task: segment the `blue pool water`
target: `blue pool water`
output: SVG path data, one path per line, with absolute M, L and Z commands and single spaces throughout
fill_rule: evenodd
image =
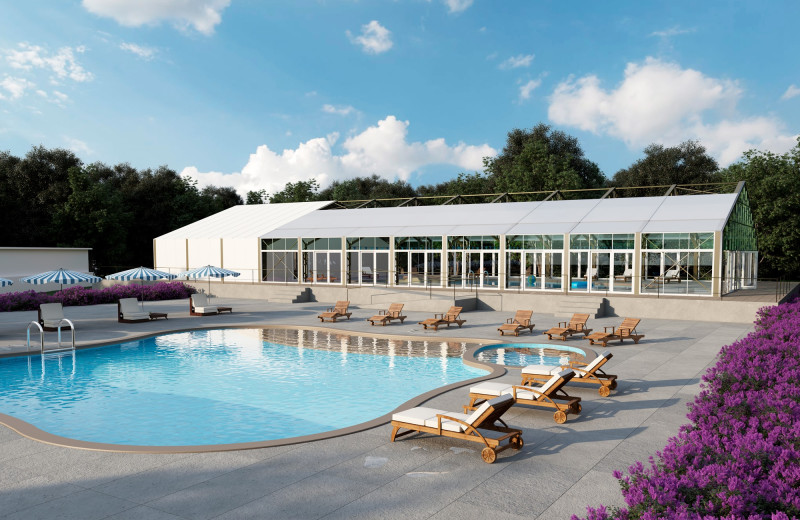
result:
M 510 344 L 500 344 L 483 347 L 476 352 L 475 357 L 479 361 L 508 366 L 525 366 L 535 364 L 558 366 L 565 364 L 572 360 L 583 361 L 586 354 L 584 350 L 578 348 L 565 345 L 516 343 Z
M 334 430 L 377 418 L 417 395 L 448 384 L 485 375 L 486 371 L 465 366 L 460 357 L 467 344 L 424 341 L 395 341 L 309 331 L 257 329 L 219 329 L 170 334 L 112 346 L 39 356 L 0 359 L 0 411 L 25 421 L 49 433 L 85 441 L 133 445 L 162 446 L 224 444 L 279 439 Z

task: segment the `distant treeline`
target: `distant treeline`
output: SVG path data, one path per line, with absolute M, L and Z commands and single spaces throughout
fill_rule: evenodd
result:
M 389 181 L 376 174 L 339 181 L 321 189 L 315 180 L 291 182 L 274 194 L 264 190 L 247 192 L 246 204 L 334 200 L 362 200 L 437 195 L 478 194 L 746 181 L 759 241 L 761 276 L 800 278 L 800 141 L 790 152 L 781 155 L 753 150 L 746 152 L 738 162 L 722 170 L 699 142 L 687 141 L 671 148 L 653 143 L 644 149 L 644 157 L 607 178 L 595 163 L 588 159 L 576 138 L 542 123 L 530 129 L 515 129 L 508 133 L 505 148 L 495 157 L 484 158 L 484 171 L 458 174 L 454 179 L 433 185 L 412 186 L 404 181 Z M 93 247 L 93 260 L 98 267 L 152 265 L 152 238 L 243 202 L 232 187 L 198 187 L 165 166 L 152 170 L 138 170 L 125 163 L 112 167 L 99 163 L 86 165 L 69 150 L 33 147 L 23 159 L 0 151 L 0 216 L 4 225 L 0 246 L 34 246 Z M 661 195 L 663 190 L 630 190 L 629 196 Z

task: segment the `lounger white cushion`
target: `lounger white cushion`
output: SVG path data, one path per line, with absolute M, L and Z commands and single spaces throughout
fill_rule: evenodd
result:
M 424 407 L 417 407 L 393 414 L 392 419 L 393 421 L 397 421 L 420 425 L 425 425 L 427 420 L 432 419 L 436 420 L 436 414 L 441 414 L 448 415 L 448 412 L 443 410 Z
M 150 316 L 148 312 L 143 312 L 136 298 L 124 298 L 119 300 L 121 310 L 123 319 L 130 320 L 137 320 L 150 319 Z
M 219 312 L 217 307 L 215 306 L 211 306 L 201 307 L 195 306 L 195 312 L 198 313 L 204 314 L 209 313 L 217 313 Z
M 201 293 L 198 293 L 191 295 L 191 297 L 195 312 L 203 314 L 210 313 L 219 313 L 217 306 L 209 306 L 207 296 Z
M 513 391 L 513 386 L 504 383 L 492 382 L 483 382 L 470 388 L 470 393 L 485 395 L 499 396 L 505 393 L 511 394 Z
M 560 366 L 544 365 L 528 365 L 522 369 L 521 373 L 524 374 L 541 375 L 545 375 L 550 376 L 556 374 L 560 371 Z
M 462 424 L 451 420 L 443 419 L 442 422 L 442 429 L 457 432 L 461 432 L 465 429 Z M 452 412 L 443 412 L 440 414 L 467 422 L 468 415 L 462 413 Z M 438 417 L 434 417 L 425 421 L 425 426 L 434 428 L 438 428 Z
M 606 350 L 598 356 L 590 363 L 585 367 L 579 368 L 577 374 L 576 372 L 576 377 L 581 377 L 595 369 L 599 364 L 605 360 L 609 359 L 612 355 L 610 351 Z

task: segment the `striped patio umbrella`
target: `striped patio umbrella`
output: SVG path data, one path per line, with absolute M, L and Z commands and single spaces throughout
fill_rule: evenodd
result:
M 139 267 L 107 275 L 105 278 L 111 280 L 118 280 L 125 281 L 140 280 L 140 300 L 143 309 L 143 281 L 151 281 L 163 279 L 171 280 L 177 277 L 176 275 L 144 267 Z
M 25 277 L 20 279 L 21 281 L 32 284 L 60 283 L 61 287 L 63 291 L 63 284 L 88 283 L 98 283 L 103 279 L 96 276 L 75 271 L 67 270 L 60 268 L 59 269 Z
M 8 279 L 2 278 L 0 278 L 0 287 L 8 286 L 13 285 L 13 281 Z
M 241 273 L 209 265 L 179 273 L 177 277 L 198 278 L 202 278 L 207 277 L 209 280 L 209 295 L 210 293 L 210 277 L 221 278 L 228 276 L 238 277 Z

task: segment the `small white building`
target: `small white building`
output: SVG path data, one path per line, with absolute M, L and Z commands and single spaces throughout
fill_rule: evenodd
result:
M 8 247 L 0 247 L 0 277 L 7 278 L 14 282 L 13 286 L 0 287 L 0 292 L 15 292 L 29 290 L 34 290 L 42 292 L 57 290 L 62 286 L 58 284 L 32 285 L 18 281 L 20 278 L 61 268 L 85 273 L 89 273 L 89 252 L 92 248 Z

